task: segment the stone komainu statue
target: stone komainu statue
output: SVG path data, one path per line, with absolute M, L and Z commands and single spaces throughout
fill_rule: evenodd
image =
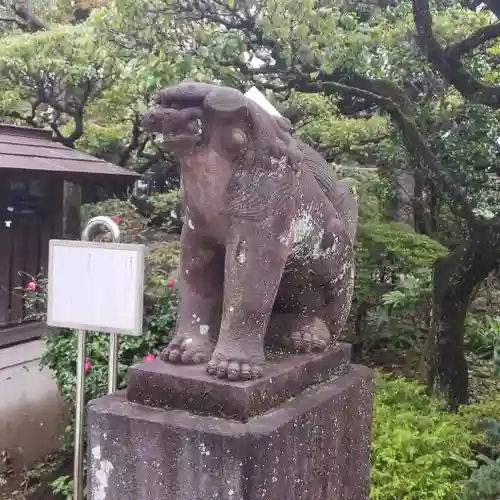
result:
M 157 107 L 144 115 L 143 126 L 149 132 L 163 135 L 163 145 L 179 157 L 186 218 L 181 235 L 181 258 L 179 280 L 180 300 L 176 333 L 161 355 L 165 361 L 177 363 L 208 363 L 209 374 L 236 380 L 256 378 L 262 375 L 265 362 L 264 347 L 286 348 L 301 352 L 325 350 L 344 327 L 351 305 L 354 275 L 353 248 L 357 219 L 357 205 L 349 190 L 348 184 L 337 179 L 321 155 L 292 137 L 290 121 L 273 116 L 235 89 L 210 84 L 189 82 L 169 87 L 159 93 Z

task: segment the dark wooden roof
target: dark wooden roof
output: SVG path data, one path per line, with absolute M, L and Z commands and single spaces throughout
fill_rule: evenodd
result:
M 138 174 L 124 168 L 114 165 L 103 160 L 67 147 L 53 140 L 51 131 L 39 129 L 0 124 L 0 174 L 6 170 L 32 172 L 46 172 L 57 174 L 64 178 L 84 178 L 93 179 L 97 182 L 102 181 L 131 181 L 138 178 Z

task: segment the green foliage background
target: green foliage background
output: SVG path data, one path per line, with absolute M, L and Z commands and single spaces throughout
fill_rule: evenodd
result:
M 408 121 L 417 128 L 430 152 L 440 159 L 482 223 L 499 213 L 498 164 L 500 125 L 498 109 L 462 96 L 433 66 L 418 47 L 411 2 L 314 2 L 310 0 L 260 0 L 246 13 L 235 0 L 198 1 L 172 0 L 53 0 L 33 0 L 31 14 L 43 23 L 29 23 L 5 1 L 0 1 L 0 122 L 52 128 L 56 140 L 132 169 L 171 168 L 175 162 L 140 130 L 140 114 L 151 105 L 154 94 L 161 87 L 190 78 L 202 81 L 217 81 L 244 90 L 254 84 L 261 85 L 269 99 L 284 113 L 294 114 L 298 136 L 324 154 L 341 175 L 351 177 L 360 202 L 360 223 L 357 245 L 357 281 L 351 320 L 345 334 L 374 365 L 381 355 L 406 362 L 391 364 L 391 369 L 418 377 L 415 358 L 424 351 L 432 314 L 432 269 L 436 260 L 449 256 L 448 247 L 470 241 L 470 223 L 457 214 L 448 190 L 429 173 L 429 165 L 411 150 L 384 106 L 371 106 L 365 114 L 352 112 L 353 100 L 346 99 L 345 87 L 353 84 L 357 93 L 384 82 L 405 91 Z M 497 444 L 472 425 L 483 411 L 497 421 L 500 415 L 497 403 L 481 392 L 473 397 L 483 402 L 453 416 L 441 411 L 441 402 L 428 398 L 415 383 L 378 376 L 377 383 L 372 478 L 374 499 L 452 499 L 464 494 L 468 500 L 498 499 L 499 466 Z M 125 241 L 147 242 L 150 247 L 145 295 L 146 317 L 143 337 L 122 341 L 120 375 L 122 382 L 126 367 L 159 348 L 168 339 L 175 321 L 176 294 L 167 285 L 175 276 L 180 251 L 175 237 L 164 245 L 165 231 L 178 231 L 180 223 L 169 216 L 178 206 L 178 193 L 169 192 L 148 199 L 150 216 L 161 215 L 161 228 L 148 228 L 144 219 L 129 201 L 110 200 L 97 206 L 84 206 L 83 219 L 99 214 L 118 215 Z M 500 366 L 500 314 L 496 287 L 480 287 L 473 298 L 492 300 L 478 312 L 472 302 L 464 342 L 473 363 L 480 357 L 491 379 L 491 362 Z M 431 2 L 432 28 L 439 43 L 446 48 L 497 21 L 488 9 L 477 9 L 468 2 L 449 0 Z M 402 224 L 392 222 L 402 172 L 411 172 L 421 185 L 427 236 L 421 236 Z M 61 331 L 49 338 L 43 361 L 56 375 L 61 390 L 71 404 L 74 385 L 75 345 L 71 331 Z M 492 38 L 479 49 L 459 59 L 478 82 L 499 85 L 499 38 Z M 89 346 L 88 398 L 101 394 L 105 388 L 106 337 L 91 332 Z M 481 465 L 463 490 L 461 480 L 467 478 L 476 460 Z M 377 167 L 377 173 L 358 170 L 358 166 Z M 64 493 L 70 484 L 62 480 L 58 490 Z M 481 440 L 481 454 L 474 447 Z

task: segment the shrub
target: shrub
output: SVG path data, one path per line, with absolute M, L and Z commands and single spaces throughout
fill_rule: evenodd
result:
M 360 223 L 372 222 L 391 219 L 391 202 L 394 195 L 394 191 L 393 184 L 387 179 L 382 176 L 376 171 L 368 171 L 354 167 L 344 166 L 338 166 L 335 169 L 338 176 L 343 179 L 351 179 L 351 185 L 354 189 L 358 203 L 358 214 Z
M 500 415 L 500 394 L 496 394 L 484 402 L 481 406 L 481 410 L 478 415 L 478 406 L 465 407 L 461 412 L 468 418 L 476 432 L 476 437 L 473 445 L 477 452 L 477 460 L 481 464 L 472 474 L 470 478 L 465 484 L 464 500 L 498 500 L 500 497 L 500 422 L 498 418 Z
M 500 497 L 500 457 L 495 460 L 488 459 L 485 465 L 482 466 L 473 473 L 465 488 L 464 500 L 498 500 Z
M 112 198 L 105 201 L 93 204 L 84 204 L 81 208 L 81 215 L 82 225 L 85 225 L 91 218 L 98 216 L 115 216 L 119 218 L 119 225 L 121 233 L 125 235 L 125 240 L 128 234 L 132 231 L 139 232 L 138 230 L 146 225 L 147 221 L 136 209 L 130 200 L 123 200 Z
M 437 259 L 446 255 L 448 251 L 444 246 L 429 237 L 415 232 L 407 225 L 400 223 L 393 222 L 391 223 L 368 223 L 361 225 L 358 231 L 357 253 L 358 257 L 358 266 L 376 274 L 382 267 L 388 274 L 399 273 L 410 273 L 416 269 L 428 268 L 432 266 Z
M 432 266 L 437 259 L 447 254 L 447 249 L 431 238 L 414 232 L 409 226 L 399 223 L 376 223 L 370 222 L 359 226 L 356 245 L 356 278 L 352 314 L 355 319 L 357 342 L 366 342 L 368 338 L 372 346 L 376 344 L 386 345 L 390 343 L 392 348 L 402 348 L 409 347 L 418 340 L 419 332 L 426 330 L 429 320 L 432 285 Z
M 423 387 L 416 382 L 378 375 L 376 381 L 372 442 L 372 500 L 435 500 L 444 499 L 451 500 L 460 498 L 462 490 L 461 481 L 467 478 L 474 463 L 469 444 L 473 441 L 474 435 L 470 427 L 470 419 L 461 415 L 442 412 L 439 402 L 425 395 Z
M 180 190 L 172 190 L 164 193 L 155 193 L 148 200 L 151 206 L 152 214 L 150 218 L 152 219 L 160 221 L 162 227 L 168 232 L 179 232 L 182 226 L 182 217 L 181 194 Z
M 180 242 L 177 240 L 155 246 L 149 249 L 146 264 L 146 279 L 150 286 L 151 287 L 156 288 L 157 284 L 161 285 L 162 280 L 175 278 L 175 274 L 178 268 L 180 259 Z
M 500 423 L 496 419 L 500 414 L 500 394 L 494 395 L 480 403 L 462 407 L 458 413 L 449 413 L 442 410 L 444 405 L 438 400 L 427 396 L 423 386 L 417 382 L 378 373 L 376 377 L 372 445 L 372 500 L 456 500 L 498 500 L 500 491 L 498 482 L 500 445 Z M 479 460 L 486 464 L 477 468 Z
M 81 207 L 81 215 L 82 223 L 86 224 L 91 218 L 102 215 L 118 216 L 122 242 L 133 243 L 154 242 L 152 241 L 163 242 L 167 238 L 172 236 L 167 233 L 179 233 L 182 225 L 181 194 L 179 190 L 172 190 L 165 193 L 158 193 L 146 198 L 131 198 L 126 200 L 112 199 L 93 204 L 86 204 Z M 105 241 L 109 241 L 109 234 L 104 234 L 97 237 Z
M 482 315 L 479 319 L 469 316 L 466 321 L 467 331 L 467 336 L 466 340 L 468 349 L 475 353 L 476 355 L 485 359 L 493 359 L 496 361 L 500 356 L 500 318 L 496 316 Z

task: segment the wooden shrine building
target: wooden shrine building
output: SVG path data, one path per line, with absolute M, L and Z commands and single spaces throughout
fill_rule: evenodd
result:
M 125 192 L 139 177 L 135 173 L 65 146 L 53 140 L 51 131 L 0 124 L 0 347 L 36 338 L 43 332 L 44 325 L 32 321 L 25 310 L 23 298 L 15 288 L 26 287 L 29 278 L 22 273 L 34 276 L 46 271 L 48 260 L 48 243 L 50 239 L 63 237 L 63 192 L 65 180 L 80 185 L 99 185 L 117 192 Z

